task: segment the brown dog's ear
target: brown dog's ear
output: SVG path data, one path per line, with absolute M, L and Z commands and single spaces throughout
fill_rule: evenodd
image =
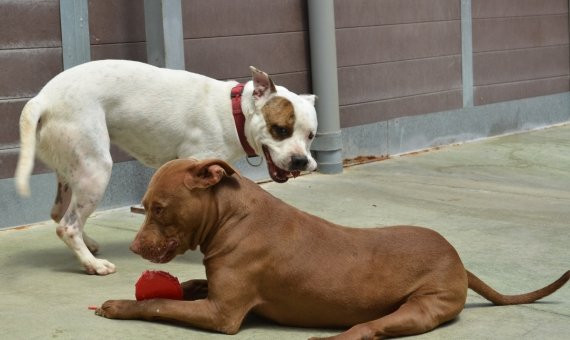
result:
M 210 160 L 205 160 L 187 169 L 187 172 L 184 179 L 184 184 L 188 189 L 199 188 L 207 188 L 216 184 L 225 176 L 229 176 L 238 172 L 230 165 L 223 160 L 215 159 Z
M 254 86 L 253 96 L 255 100 L 261 99 L 265 99 L 271 94 L 276 92 L 275 86 L 268 74 L 250 65 L 250 69 L 252 73 L 252 77 Z

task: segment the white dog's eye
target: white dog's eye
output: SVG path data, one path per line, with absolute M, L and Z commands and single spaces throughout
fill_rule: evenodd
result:
M 273 136 L 277 139 L 282 140 L 287 138 L 291 136 L 291 130 L 286 127 L 281 126 L 277 125 L 272 125 L 271 128 L 271 132 Z
M 308 139 L 311 140 L 314 138 L 314 133 L 312 132 L 310 132 L 308 136 Z

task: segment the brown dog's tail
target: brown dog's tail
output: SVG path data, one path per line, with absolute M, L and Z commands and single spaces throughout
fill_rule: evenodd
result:
M 532 292 L 515 295 L 504 295 L 499 293 L 485 283 L 472 273 L 466 270 L 468 281 L 468 287 L 486 299 L 497 305 L 510 305 L 531 303 L 553 293 L 565 284 L 570 278 L 570 271 L 566 271 L 559 279 L 547 286 Z

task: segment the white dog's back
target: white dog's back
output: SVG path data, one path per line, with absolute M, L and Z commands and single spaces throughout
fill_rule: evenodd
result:
M 39 98 L 49 98 L 49 104 L 44 108 L 42 129 L 47 128 L 53 124 L 73 124 L 80 128 L 86 128 L 85 133 L 106 134 L 112 143 L 117 145 L 146 165 L 157 168 L 169 160 L 177 158 L 182 154 L 198 154 L 208 150 L 208 136 L 204 136 L 201 131 L 208 131 L 213 135 L 219 136 L 222 132 L 217 112 L 231 112 L 228 97 L 234 82 L 223 82 L 197 74 L 184 71 L 164 69 L 138 62 L 118 60 L 101 60 L 80 65 L 58 75 L 49 82 L 38 95 Z M 188 146 L 175 141 L 185 141 L 189 139 L 194 141 L 195 150 L 187 150 Z M 107 128 L 106 132 L 93 130 L 102 118 L 106 122 L 100 127 Z M 178 98 L 177 102 L 171 101 L 172 97 Z M 90 79 L 84 83 L 81 79 Z

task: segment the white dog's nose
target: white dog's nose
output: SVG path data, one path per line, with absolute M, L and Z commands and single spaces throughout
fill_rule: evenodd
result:
M 292 157 L 291 155 L 290 169 L 291 171 L 298 170 L 305 170 L 309 162 L 307 157 L 303 155 L 299 156 L 300 155 L 293 155 Z

